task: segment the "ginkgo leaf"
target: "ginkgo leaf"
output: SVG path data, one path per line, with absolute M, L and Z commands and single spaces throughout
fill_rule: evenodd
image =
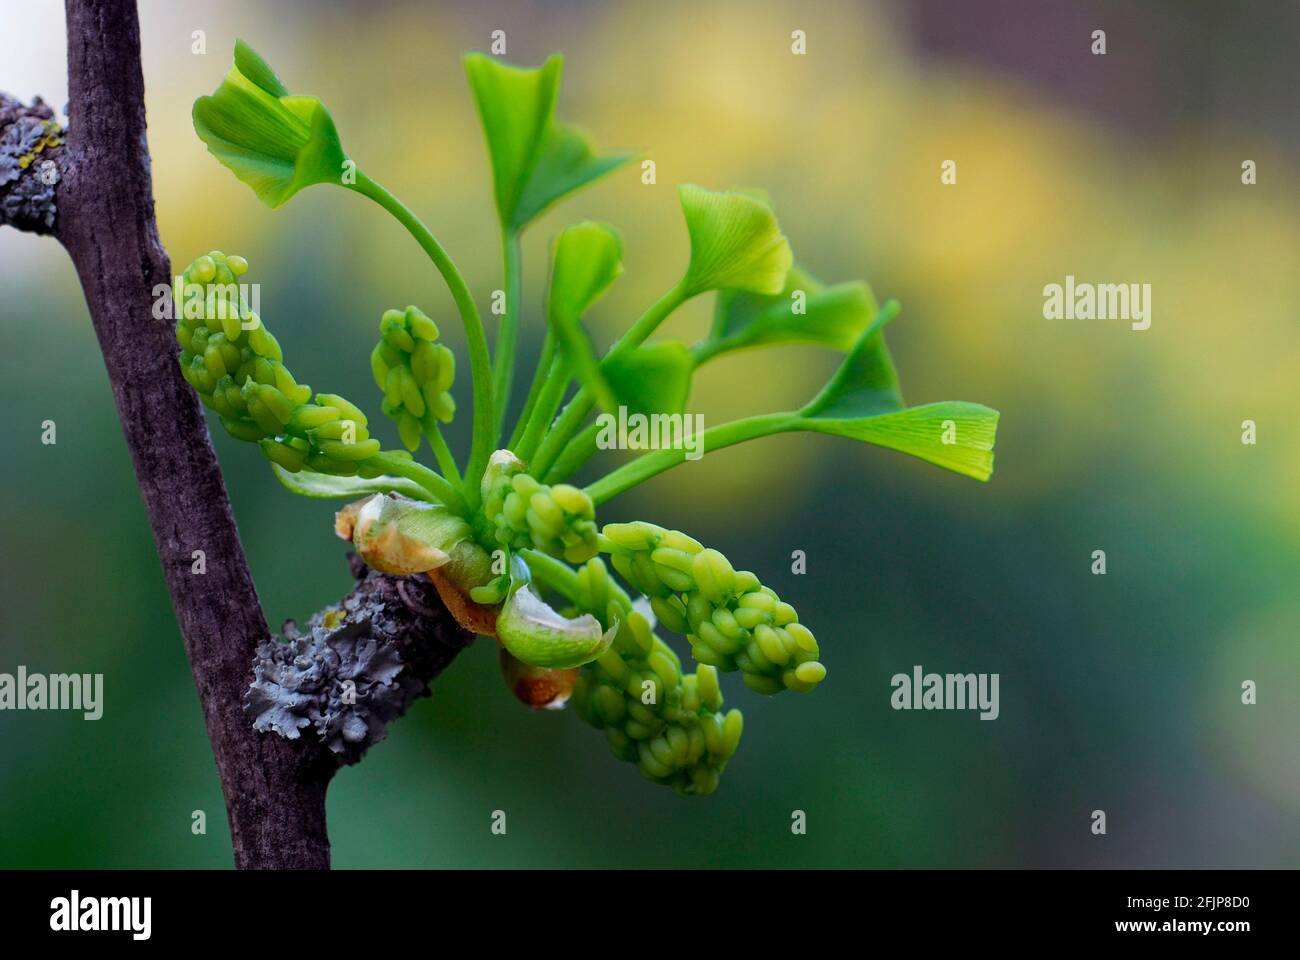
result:
M 601 364 L 600 373 L 605 379 L 618 405 L 626 407 L 630 413 L 680 413 L 684 409 L 689 393 L 694 363 L 690 349 L 682 342 L 664 341 L 643 346 L 629 352 L 612 354 Z
M 547 304 L 549 320 L 577 321 L 623 272 L 621 240 L 616 230 L 606 224 L 584 221 L 566 228 L 558 235 L 552 246 L 552 268 Z
M 614 404 L 614 400 L 608 384 L 601 375 L 591 341 L 581 323 L 581 317 L 622 272 L 622 245 L 618 233 L 607 225 L 586 221 L 566 228 L 556 239 L 552 248 L 552 271 L 547 300 L 547 316 L 559 345 L 560 353 L 580 381 L 591 388 L 602 405 Z
M 432 495 L 416 482 L 402 477 L 383 476 L 367 479 L 356 476 L 338 476 L 322 474 L 307 470 L 292 473 L 277 464 L 272 463 L 271 468 L 279 482 L 289 491 L 304 497 L 319 499 L 353 499 L 375 493 L 397 493 L 413 499 L 433 501 Z
M 770 206 L 751 194 L 743 192 L 714 192 L 689 184 L 680 187 L 679 194 L 690 238 L 691 250 L 690 261 L 682 286 L 687 297 L 712 289 L 734 289 L 766 294 L 778 294 L 783 288 L 792 263 L 792 253 Z
M 551 279 L 547 304 L 548 319 L 557 338 L 561 354 L 578 380 L 591 391 L 600 407 L 613 412 L 621 405 L 634 412 L 678 412 L 683 408 L 689 388 L 693 360 L 689 348 L 678 342 L 664 342 L 616 352 L 602 361 L 597 359 L 593 345 L 580 319 L 622 272 L 622 246 L 618 233 L 607 225 L 586 221 L 564 229 L 553 244 Z
M 834 418 L 858 417 L 900 410 L 903 405 L 896 371 L 883 336 L 883 329 L 898 313 L 897 301 L 890 301 L 876 316 L 871 324 L 860 336 L 826 386 L 801 412 L 804 416 Z
M 735 290 L 718 291 L 713 326 L 708 337 L 696 347 L 697 361 L 702 362 L 724 352 L 752 347 L 790 343 L 804 343 L 848 351 L 874 318 L 879 308 L 867 284 L 853 282 L 827 287 L 797 266 L 790 270 L 783 290 L 774 296 Z
M 883 328 L 897 313 L 897 304 L 893 300 L 880 311 L 823 390 L 799 412 L 798 429 L 846 437 L 907 453 L 955 472 L 981 480 L 991 477 L 998 411 L 982 405 L 959 401 L 946 401 L 904 409 L 895 368 L 884 341 Z
M 564 229 L 552 246 L 552 271 L 547 303 L 548 319 L 568 367 L 601 407 L 612 412 L 623 406 L 634 412 L 679 412 L 685 405 L 694 361 L 689 348 L 678 342 L 664 342 L 618 351 L 600 361 L 580 319 L 622 272 L 622 246 L 618 233 L 607 225 L 586 221 Z
M 876 415 L 850 418 L 806 417 L 801 422 L 801 429 L 846 437 L 896 450 L 922 459 L 957 473 L 983 481 L 989 480 L 993 469 L 993 451 L 999 414 L 996 410 L 979 404 L 960 401 L 944 401 Z
M 540 155 L 514 212 L 512 222 L 517 230 L 565 196 L 578 190 L 628 162 L 634 155 L 627 152 L 596 154 L 586 136 L 576 128 L 553 120 L 547 132 Z
M 329 111 L 315 97 L 291 96 L 267 63 L 241 40 L 236 41 L 233 66 L 213 95 L 198 98 L 191 111 L 195 130 L 212 154 L 252 189 L 261 200 L 273 208 L 282 205 L 299 190 L 314 183 L 340 183 L 347 160 Z
M 543 151 L 556 102 L 563 65 L 563 57 L 552 54 L 540 68 L 520 68 L 500 63 L 483 54 L 471 53 L 464 58 L 466 72 L 482 123 L 492 164 L 495 196 L 502 225 L 513 226 L 525 189 Z
M 289 92 L 269 64 L 244 41 L 237 39 L 234 51 L 234 66 L 248 80 L 274 97 L 289 96 Z

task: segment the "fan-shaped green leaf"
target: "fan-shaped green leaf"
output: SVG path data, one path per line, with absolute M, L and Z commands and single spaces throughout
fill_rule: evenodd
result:
M 688 296 L 714 289 L 735 289 L 766 294 L 778 294 L 783 288 L 793 260 L 790 248 L 770 207 L 755 196 L 742 192 L 713 192 L 690 184 L 680 187 L 679 194 L 691 242 L 691 258 L 682 286 Z
M 991 476 L 998 411 L 978 404 L 956 401 L 947 401 L 904 409 L 895 369 L 883 336 L 883 328 L 898 312 L 897 302 L 891 301 L 883 307 L 820 394 L 799 412 L 799 429 L 843 436 L 904 452 L 966 476 L 986 481 Z
M 696 349 L 697 359 L 702 362 L 723 352 L 751 347 L 789 343 L 805 343 L 848 351 L 877 314 L 878 306 L 869 288 L 864 283 L 846 283 L 827 287 L 797 266 L 790 270 L 784 289 L 773 296 L 734 290 L 718 291 L 713 327 L 709 335 Z
M 630 352 L 613 354 L 602 363 L 600 369 L 619 405 L 626 407 L 630 413 L 681 413 L 688 398 L 694 364 L 690 349 L 685 344 L 675 341 L 664 341 L 642 346 Z
M 233 66 L 213 95 L 199 98 L 194 104 L 192 114 L 195 130 L 213 155 L 253 189 L 257 196 L 271 207 L 279 207 L 304 186 L 324 182 L 340 183 L 347 159 L 328 111 L 315 97 L 291 96 L 266 62 L 241 40 L 236 42 Z
M 563 57 L 552 54 L 540 68 L 521 68 L 503 64 L 483 54 L 471 53 L 464 58 L 466 72 L 482 123 L 492 165 L 496 203 L 502 225 L 512 226 L 529 180 L 543 150 L 556 102 L 563 66 Z
M 805 416 L 837 418 L 866 416 L 898 410 L 903 406 L 897 375 L 883 336 L 883 329 L 899 312 L 897 301 L 890 301 L 876 315 L 872 323 L 861 335 L 827 385 L 801 412 Z
M 602 404 L 614 401 L 608 385 L 601 375 L 591 342 L 581 323 L 581 317 L 622 272 L 621 241 L 616 231 L 606 225 L 586 221 L 566 228 L 554 241 L 552 249 L 552 270 L 547 303 L 547 315 L 563 357 L 579 380 L 590 386 Z
M 513 226 L 519 229 L 557 201 L 621 166 L 632 158 L 632 153 L 596 154 L 586 136 L 576 128 L 553 120 L 546 134 L 542 149 L 513 215 Z
M 906 453 L 960 474 L 984 481 L 992 475 L 998 411 L 982 405 L 959 401 L 946 401 L 870 416 L 851 418 L 805 417 L 801 422 L 801 429 L 847 437 Z

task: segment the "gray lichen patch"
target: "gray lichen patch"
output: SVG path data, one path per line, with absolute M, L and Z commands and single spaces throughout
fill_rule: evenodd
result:
M 55 160 L 65 132 L 55 120 L 53 111 L 37 97 L 29 106 L 0 92 L 0 224 L 8 223 L 20 229 L 45 232 L 53 228 L 57 214 L 55 192 L 59 177 L 59 168 Z
M 402 658 L 399 638 L 389 630 L 383 602 L 352 595 L 343 608 L 314 615 L 303 634 L 287 623 L 285 644 L 270 638 L 259 646 L 245 708 L 256 729 L 296 740 L 307 726 L 345 763 L 356 763 L 371 745 L 385 738 L 388 723 L 404 714 L 413 701 L 429 693 L 427 683 L 415 677 Z

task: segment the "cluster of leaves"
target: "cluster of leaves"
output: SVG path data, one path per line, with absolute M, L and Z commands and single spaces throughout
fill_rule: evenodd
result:
M 488 146 L 501 242 L 505 308 L 491 349 L 473 296 L 443 246 L 421 220 L 345 154 L 332 118 L 317 98 L 291 95 L 263 59 L 239 41 L 234 65 L 216 92 L 194 104 L 195 129 L 213 154 L 274 208 L 311 183 L 335 183 L 376 201 L 412 234 L 444 279 L 465 329 L 472 386 L 473 431 L 468 456 L 458 461 L 438 430 L 453 415 L 454 356 L 438 341 L 438 326 L 415 306 L 384 312 L 371 362 L 385 414 L 396 421 L 405 450 L 342 448 L 348 437 L 294 430 L 296 408 L 261 417 L 263 386 L 278 389 L 282 356 L 232 327 L 223 334 L 248 351 L 230 354 L 210 333 L 199 356 L 190 325 L 177 323 L 187 377 L 210 400 L 215 388 L 253 428 L 215 404 L 234 436 L 260 441 L 285 487 L 304 496 L 361 498 L 340 512 L 336 527 L 374 567 L 393 573 L 427 573 L 463 624 L 500 639 L 507 680 L 529 705 L 554 708 L 576 695 L 580 715 L 607 732 L 616 755 L 636 763 L 646 776 L 689 794 L 711 793 L 741 734 L 738 710 L 722 716 L 716 671 L 738 670 L 758 692 L 809 691 L 826 676 L 816 641 L 791 608 L 751 574 L 684 534 L 649 524 L 597 526 L 594 512 L 602 502 L 686 460 L 683 448 L 642 453 L 581 489 L 562 483 L 597 453 L 595 413 L 682 414 L 697 370 L 722 354 L 803 342 L 842 352 L 843 361 L 825 388 L 800 409 L 759 415 L 713 426 L 702 437 L 705 452 L 784 431 L 816 431 L 889 447 L 982 481 L 991 475 L 997 412 L 962 401 L 905 407 L 882 331 L 899 310 L 894 301 L 879 306 L 865 283 L 823 284 L 795 262 L 768 197 L 754 191 L 712 191 L 688 184 L 678 189 L 690 252 L 682 277 L 601 354 L 582 319 L 623 272 L 621 238 L 608 224 L 584 221 L 561 230 L 551 243 L 543 344 L 521 412 L 507 438 L 504 419 L 513 387 L 521 312 L 521 235 L 543 210 L 633 159 L 630 153 L 598 153 L 583 133 L 555 117 L 563 60 L 555 55 L 537 69 L 519 69 L 473 53 L 464 62 Z M 650 338 L 681 304 L 712 291 L 716 296 L 713 324 L 697 344 Z M 700 670 L 684 676 L 679 659 L 653 632 L 657 622 L 686 636 Z M 615 583 L 597 553 L 608 553 L 614 569 L 649 602 L 639 609 Z M 424 437 L 434 452 L 437 470 L 412 458 Z M 188 273 L 202 281 L 208 272 L 202 257 Z

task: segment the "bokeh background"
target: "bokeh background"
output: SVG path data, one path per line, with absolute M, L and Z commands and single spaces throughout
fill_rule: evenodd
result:
M 745 740 L 713 799 L 689 801 L 643 781 L 572 715 L 531 715 L 508 696 L 488 641 L 468 650 L 365 763 L 338 776 L 328 803 L 337 866 L 1295 867 L 1300 856 L 1300 498 L 1300 329 L 1300 144 L 1296 2 L 1161 2 L 631 3 L 142 2 L 141 13 L 158 219 L 174 265 L 215 247 L 250 258 L 266 316 L 304 380 L 378 405 L 365 361 L 385 306 L 422 303 L 465 357 L 448 296 L 414 244 L 381 211 L 340 190 L 314 189 L 271 212 L 208 155 L 189 127 L 189 104 L 221 79 L 236 35 L 251 41 L 294 89 L 328 103 L 350 153 L 433 224 L 485 301 L 499 281 L 489 170 L 458 56 L 505 29 L 510 61 L 533 65 L 555 49 L 568 56 L 559 115 L 581 123 L 601 146 L 642 149 L 659 167 L 653 188 L 631 167 L 551 212 L 526 238 L 526 351 L 538 346 L 546 240 L 569 221 L 609 219 L 624 232 L 626 271 L 592 321 L 604 342 L 681 274 L 687 251 L 674 184 L 766 187 L 800 261 L 829 283 L 861 277 L 905 305 L 889 336 L 908 400 L 974 399 L 1002 410 L 995 478 L 984 486 L 889 452 L 813 435 L 775 438 L 689 464 L 609 506 L 604 519 L 646 518 L 687 530 L 760 573 L 818 632 L 831 677 L 813 696 L 763 700 L 729 677 L 728 702 L 746 711 Z M 0 670 L 104 672 L 105 716 L 92 724 L 71 713 L 0 713 L 0 866 L 228 867 L 231 858 L 221 796 L 199 708 L 82 298 L 69 262 L 54 242 L 0 231 L 0 439 L 5 538 L 0 555 Z M 337 600 L 350 583 L 328 504 L 294 499 L 272 480 L 258 452 L 217 431 L 216 442 L 264 607 L 273 624 Z M 812 348 L 748 353 L 706 369 L 693 401 L 710 422 L 801 403 L 820 386 L 836 359 Z M 66 102 L 61 3 L 29 0 L 0 11 L 0 90 Z M 1001 717 L 891 711 L 889 677 L 917 663 L 929 670 L 1001 673 Z M 1152 283 L 1154 324 L 1043 320 L 1041 287 L 1070 273 L 1084 280 Z M 702 334 L 710 305 L 697 302 L 671 321 L 669 333 Z M 1107 30 L 1107 56 L 1089 54 L 1091 30 Z M 1089 833 L 1092 810 L 1107 811 L 1108 836 Z M 944 159 L 958 161 L 958 185 L 939 184 Z M 1090 574 L 1092 550 L 1107 551 L 1108 575 Z M 807 811 L 808 835 L 791 835 L 791 811 Z M 1242 160 L 1258 163 L 1258 185 L 1240 184 Z M 1240 443 L 1242 420 L 1258 422 L 1258 445 Z M 39 443 L 42 420 L 57 421 L 57 445 Z M 1259 683 L 1258 705 L 1239 703 L 1245 679 Z M 488 832 L 495 809 L 509 815 L 506 837 Z M 807 56 L 790 54 L 793 29 L 807 32 Z M 207 835 L 191 834 L 191 811 L 207 812 Z M 807 552 L 807 574 L 791 573 L 791 551 Z M 192 31 L 206 31 L 207 54 L 192 54 Z M 469 417 L 450 431 L 463 450 Z

